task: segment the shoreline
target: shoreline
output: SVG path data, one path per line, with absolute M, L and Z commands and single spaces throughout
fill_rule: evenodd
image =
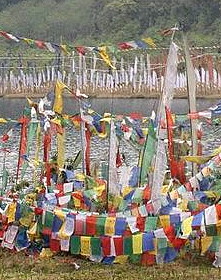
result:
M 140 95 L 136 94 L 127 96 L 128 95 L 119 95 L 121 94 L 114 95 L 116 94 L 108 95 L 97 95 L 91 94 L 93 95 L 88 95 L 89 99 L 91 98 L 96 99 L 129 99 L 127 100 L 134 99 L 158 99 L 160 98 L 160 94 L 151 94 L 147 96 L 148 95 Z M 3 99 L 19 99 L 32 98 L 36 99 L 41 98 L 45 96 L 45 94 L 10 94 L 6 95 L 0 95 L 0 100 Z M 199 95 L 195 98 L 198 99 L 204 99 L 208 100 L 221 99 L 221 95 L 219 94 L 213 95 L 215 94 L 209 95 Z M 188 97 L 183 95 L 175 95 L 173 99 L 188 99 Z M 67 94 L 63 94 L 64 98 L 72 98 L 72 96 Z

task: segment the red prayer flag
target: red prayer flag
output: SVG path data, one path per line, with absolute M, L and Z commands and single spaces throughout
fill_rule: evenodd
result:
M 90 216 L 87 216 L 86 219 L 86 235 L 92 235 L 92 236 L 96 234 L 96 216 L 92 216 L 94 215 Z
M 35 43 L 38 48 L 42 49 L 46 48 L 46 46 L 44 42 L 43 41 L 35 40 Z
M 121 42 L 123 43 L 118 43 L 118 47 L 123 50 L 131 49 L 132 47 L 132 46 L 125 42 Z
M 83 220 L 77 219 L 75 221 L 75 235 L 83 235 L 84 233 L 84 224 Z
M 16 181 L 18 180 L 19 172 L 19 170 L 23 161 L 22 154 L 23 156 L 26 152 L 27 144 L 27 130 L 29 119 L 27 117 L 23 116 L 23 117 L 18 120 L 18 121 L 21 125 L 21 131 L 20 142 L 19 155 L 17 168 Z
M 148 253 L 150 252 L 146 252 L 142 254 L 141 259 L 141 263 L 143 266 L 147 266 L 154 265 L 156 261 L 155 260 L 155 255 Z
M 140 232 L 144 232 L 145 226 L 145 217 L 139 217 L 141 216 L 137 217 L 137 221 L 136 226 L 140 231 Z
M 101 242 L 102 246 L 103 256 L 110 256 L 111 252 L 111 248 L 110 237 L 106 236 L 102 237 L 101 238 Z
M 60 241 L 59 240 L 51 239 L 50 240 L 50 244 L 49 245 L 52 252 L 59 252 L 60 250 Z
M 113 240 L 114 240 L 115 250 L 116 256 L 123 255 L 123 237 L 114 237 Z
M 86 53 L 86 49 L 82 46 L 78 46 L 80 47 L 76 47 L 77 52 L 82 55 L 85 55 Z

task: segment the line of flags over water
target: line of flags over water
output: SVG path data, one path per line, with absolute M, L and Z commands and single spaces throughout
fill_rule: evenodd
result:
M 108 52 L 115 53 L 120 50 L 128 50 L 141 49 L 156 48 L 156 45 L 153 39 L 149 37 L 131 41 L 117 43 L 116 45 L 102 46 L 91 46 L 93 47 L 85 46 L 75 46 L 71 44 L 57 44 L 50 42 L 28 38 L 21 36 L 14 35 L 10 33 L 4 31 L 0 31 L 0 36 L 13 41 L 17 43 L 24 42 L 31 47 L 36 47 L 40 49 L 47 50 L 53 53 L 61 53 L 65 55 L 70 55 L 73 51 L 77 51 L 79 54 L 84 55 L 89 52 L 93 52 L 98 53 L 106 64 L 110 67 L 114 69 L 115 68 L 112 63 L 109 57 Z

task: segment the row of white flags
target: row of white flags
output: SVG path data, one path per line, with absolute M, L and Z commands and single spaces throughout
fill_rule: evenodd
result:
M 46 70 L 32 71 L 26 73 L 22 70 L 18 72 L 11 70 L 6 74 L 2 75 L 0 70 L 0 88 L 1 92 L 8 89 L 18 90 L 18 91 L 26 87 L 29 88 L 39 88 L 44 87 L 47 82 L 53 82 L 58 79 L 64 81 L 68 86 L 74 81 L 79 89 L 84 86 L 92 86 L 93 88 L 108 89 L 116 89 L 131 86 L 136 90 L 140 90 L 144 87 L 149 89 L 151 91 L 155 91 L 162 92 L 164 81 L 164 76 L 157 76 L 156 71 L 151 71 L 149 76 L 147 71 L 137 75 L 134 75 L 132 71 L 129 73 L 124 70 L 115 71 L 111 74 L 103 72 L 88 70 L 81 75 L 77 74 L 73 75 L 73 73 L 65 71 L 58 71 L 55 67 L 51 67 Z M 201 69 L 201 75 L 197 68 L 195 70 L 198 86 L 211 86 L 211 84 L 208 71 Z M 175 89 L 185 89 L 187 85 L 186 74 L 184 73 L 178 73 L 176 77 Z M 212 85 L 216 88 L 221 88 L 221 76 L 214 68 L 213 73 L 213 81 Z

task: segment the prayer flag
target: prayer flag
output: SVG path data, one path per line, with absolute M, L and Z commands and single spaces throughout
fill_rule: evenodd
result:
M 63 90 L 68 87 L 62 82 L 58 80 L 57 81 L 55 87 L 55 100 L 54 102 L 53 109 L 56 113 L 61 114 L 63 109 L 63 96 L 62 98 Z

